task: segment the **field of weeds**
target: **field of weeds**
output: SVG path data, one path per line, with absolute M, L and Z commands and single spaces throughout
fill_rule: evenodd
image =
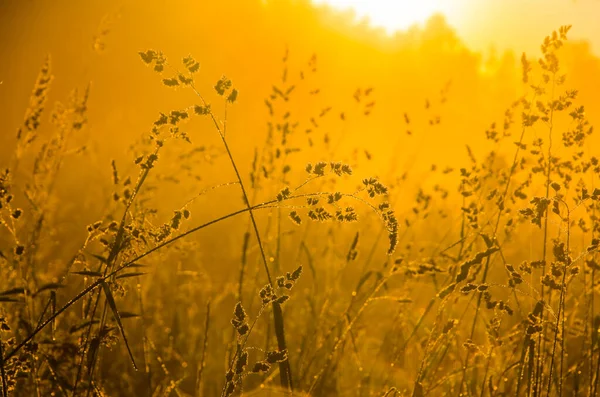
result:
M 107 14 L 100 22 L 82 66 L 51 53 L 19 72 L 1 68 L 0 102 L 7 111 L 0 141 L 0 396 L 495 396 L 597 396 L 600 384 L 600 303 L 595 295 L 600 281 L 600 154 L 592 123 L 598 119 L 600 61 L 582 44 L 569 41 L 570 25 L 540 33 L 541 54 L 506 55 L 487 59 L 468 51 L 439 16 L 409 35 L 393 50 L 363 50 L 365 66 L 342 68 L 333 47 L 338 39 L 341 59 L 352 61 L 357 44 L 325 34 L 321 44 L 307 37 L 305 46 L 286 36 L 287 45 L 271 44 L 257 56 L 238 35 L 248 14 L 267 25 L 290 10 L 316 18 L 308 2 L 286 2 L 268 7 L 259 2 L 211 27 L 214 53 L 190 40 L 156 36 L 156 43 L 118 31 L 120 13 Z M 223 42 L 241 41 L 238 47 L 219 46 L 219 31 L 234 31 Z M 207 25 L 222 8 L 207 9 Z M 66 95 L 65 81 L 78 87 Z

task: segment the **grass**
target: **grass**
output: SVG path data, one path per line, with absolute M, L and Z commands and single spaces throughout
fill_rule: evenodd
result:
M 243 132 L 227 128 L 240 94 L 231 80 L 223 75 L 211 86 L 215 93 L 202 92 L 198 60 L 186 55 L 178 66 L 157 50 L 140 51 L 141 62 L 158 74 L 163 85 L 191 98 L 187 107 L 161 112 L 133 151 L 128 169 L 113 159 L 110 204 L 105 215 L 82 231 L 77 252 L 56 254 L 56 191 L 66 158 L 86 152 L 76 146 L 76 138 L 87 126 L 89 87 L 53 109 L 49 135 L 41 127 L 53 79 L 50 58 L 45 62 L 36 81 L 11 161 L 0 178 L 1 276 L 5 281 L 0 292 L 0 368 L 2 396 L 222 395 L 485 396 L 518 395 L 533 396 L 596 395 L 600 373 L 599 326 L 596 299 L 598 261 L 600 189 L 593 187 L 600 165 L 584 144 L 593 131 L 574 90 L 567 90 L 559 56 L 570 27 L 562 27 L 543 40 L 541 59 L 535 64 L 522 55 L 522 79 L 527 91 L 486 132 L 488 148 L 467 149 L 467 166 L 456 170 L 431 168 L 439 183 L 432 188 L 420 187 L 411 205 L 404 207 L 405 180 L 394 167 L 375 176 L 362 174 L 362 162 L 354 157 L 339 162 L 336 141 L 344 136 L 331 126 L 347 123 L 349 118 L 368 118 L 376 103 L 372 88 L 356 90 L 357 115 L 339 111 L 333 105 L 306 117 L 292 115 L 287 108 L 297 95 L 315 95 L 307 80 L 318 69 L 316 56 L 297 74 L 284 55 L 283 73 L 267 100 L 267 140 L 247 150 L 254 153 L 252 164 L 243 164 L 231 141 Z M 154 197 L 189 168 L 184 160 L 209 149 L 195 142 L 211 131 L 219 138 L 219 148 L 211 148 L 224 162 L 202 162 L 202 172 L 233 176 L 203 189 L 167 216 Z M 240 197 L 237 208 L 221 214 L 215 193 Z M 166 174 L 160 164 L 175 152 L 180 154 L 174 173 Z M 199 134 L 193 126 L 204 119 L 212 126 Z M 403 114 L 408 130 L 414 117 Z M 207 252 L 216 262 L 204 261 Z M 433 116 L 429 126 L 441 123 Z

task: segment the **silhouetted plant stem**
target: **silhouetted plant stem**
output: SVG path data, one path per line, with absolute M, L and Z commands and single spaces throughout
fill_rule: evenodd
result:
M 273 280 L 269 270 L 268 263 L 258 228 L 245 186 L 232 153 L 225 136 L 226 130 L 226 123 L 222 129 L 211 110 L 209 114 L 224 146 L 242 192 L 244 203 L 248 210 L 266 274 L 269 286 L 274 287 Z M 272 302 L 274 326 L 279 350 L 286 350 L 287 348 L 285 337 L 283 313 L 279 304 L 275 302 Z M 281 386 L 285 389 L 292 390 L 291 369 L 289 359 L 279 363 L 280 371 L 280 378 Z M 206 102 L 194 85 L 190 85 L 192 89 L 201 100 L 206 107 Z
M 545 198 L 549 199 L 552 168 L 552 137 L 553 125 L 554 107 L 552 107 L 550 114 L 548 136 L 548 145 L 546 178 L 545 183 Z M 546 271 L 547 243 L 548 235 L 548 227 L 549 211 L 546 210 L 544 220 L 542 266 L 542 275 L 544 275 Z M 547 327 L 544 327 L 542 332 L 543 336 L 540 341 L 540 358 L 538 371 L 540 371 L 542 378 L 543 376 L 544 364 L 541 359 L 542 352 L 545 348 L 546 332 Z M 556 339 L 558 335 L 558 322 L 555 331 L 554 345 L 551 360 L 551 367 L 549 371 L 548 384 L 548 395 L 550 395 L 552 382 L 552 368 L 554 360 L 554 355 L 556 344 Z M 553 73 L 552 78 L 552 91 L 551 100 L 554 100 L 555 81 L 556 73 Z M 544 285 L 541 283 L 541 298 L 544 302 Z M 548 299 L 548 304 L 551 304 L 551 290 L 549 290 Z M 541 320 L 544 324 L 544 318 L 545 312 L 542 308 Z M 561 287 L 561 297 L 559 300 L 559 307 L 562 299 L 562 288 L 564 288 L 564 283 Z M 557 321 L 559 321 L 560 315 L 560 308 Z
M 562 272 L 563 270 L 559 301 L 559 306 L 556 320 L 552 351 L 549 372 L 547 395 L 550 396 L 552 388 L 552 378 L 557 347 L 559 330 L 561 333 L 561 355 L 560 372 L 558 375 L 558 395 L 562 396 L 563 367 L 564 353 L 564 328 L 565 306 L 566 293 L 567 291 L 566 278 L 568 263 L 570 259 L 569 252 L 570 230 L 570 210 L 566 203 L 561 201 L 567 209 L 567 230 L 566 261 L 563 266 Z M 561 314 L 562 316 L 562 328 L 561 325 Z
M 201 390 L 201 385 L 203 372 L 205 367 L 206 353 L 208 345 L 208 339 L 210 320 L 210 306 L 211 302 L 209 300 L 206 305 L 205 328 L 203 346 L 199 366 L 196 383 L 196 396 L 199 397 L 202 395 Z
M 238 287 L 238 301 L 243 302 L 243 283 L 245 275 L 245 270 L 247 262 L 247 257 L 249 242 L 250 235 L 249 231 L 244 233 L 242 249 L 241 262 L 239 278 Z
M 5 366 L 4 351 L 1 336 L 0 334 L 0 375 L 2 379 L 2 396 L 4 397 L 8 397 L 8 388 L 6 375 L 5 370 Z

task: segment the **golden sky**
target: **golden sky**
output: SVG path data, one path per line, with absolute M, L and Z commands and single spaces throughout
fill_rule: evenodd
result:
M 519 59 L 524 49 L 534 58 L 544 37 L 562 25 L 573 24 L 568 48 L 564 51 L 569 85 L 578 88 L 590 114 L 597 114 L 600 101 L 600 61 L 586 43 L 600 36 L 600 24 L 593 22 L 600 11 L 600 0 L 459 0 L 446 4 L 448 16 L 433 19 L 392 35 L 355 19 L 348 11 L 316 8 L 310 0 L 155 0 L 149 1 L 97 0 L 83 1 L 0 0 L 0 59 L 0 103 L 4 117 L 0 142 L 0 154 L 14 145 L 15 132 L 21 123 L 37 73 L 48 53 L 52 58 L 53 80 L 49 104 L 65 100 L 72 89 L 92 82 L 90 105 L 89 147 L 97 152 L 99 165 L 107 162 L 117 138 L 126 147 L 145 133 L 158 112 L 191 104 L 189 94 L 165 89 L 158 77 L 142 65 L 137 52 L 151 48 L 164 51 L 174 61 L 191 54 L 200 61 L 203 85 L 207 91 L 222 74 L 229 76 L 240 90 L 240 99 L 231 114 L 231 126 L 240 128 L 240 152 L 251 157 L 243 144 L 265 133 L 268 113 L 264 101 L 281 78 L 283 55 L 288 48 L 290 79 L 296 79 L 314 53 L 318 56 L 318 73 L 304 82 L 304 91 L 319 89 L 320 95 L 304 98 L 299 94 L 296 104 L 290 104 L 292 113 L 305 121 L 325 107 L 333 106 L 335 115 L 345 112 L 351 122 L 340 126 L 332 120 L 325 132 L 342 135 L 348 158 L 350 148 L 361 147 L 374 153 L 374 161 L 389 162 L 399 144 L 405 151 L 417 153 L 428 141 L 430 153 L 445 152 L 448 147 L 464 150 L 464 139 L 483 141 L 484 131 L 493 122 L 501 122 L 504 110 L 522 93 Z M 357 89 L 373 88 L 374 109 L 367 118 L 359 116 L 365 111 L 352 98 Z M 415 134 L 407 136 L 402 113 L 411 114 Z M 440 94 L 450 81 L 447 103 L 439 103 Z M 427 121 L 440 116 L 443 123 L 431 127 Z M 403 164 L 415 161 L 410 157 L 430 159 L 412 155 L 402 159 Z M 436 104 L 425 110 L 426 100 Z
M 538 50 L 539 40 L 533 32 L 550 31 L 557 26 L 570 24 L 574 26 L 571 33 L 572 39 L 586 39 L 590 41 L 594 52 L 600 55 L 600 0 L 417 0 L 314 0 L 315 4 L 322 6 L 328 5 L 337 10 L 347 11 L 351 10 L 355 15 L 356 20 L 368 19 L 370 24 L 375 27 L 382 27 L 392 36 L 396 30 L 404 30 L 415 23 L 421 24 L 434 12 L 442 13 L 450 25 L 455 28 L 460 38 L 474 50 L 487 50 L 492 44 L 500 50 L 512 49 L 517 52 Z

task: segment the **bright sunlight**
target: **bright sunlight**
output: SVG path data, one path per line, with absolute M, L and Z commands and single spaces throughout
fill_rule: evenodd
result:
M 409 0 L 313 0 L 318 4 L 327 4 L 333 7 L 341 10 L 352 9 L 356 14 L 359 19 L 367 18 L 372 25 L 382 27 L 389 32 L 406 29 L 415 24 L 422 24 L 434 14 L 439 13 L 449 16 L 456 10 L 456 2 L 451 2 L 447 0 L 421 0 L 417 1 Z

